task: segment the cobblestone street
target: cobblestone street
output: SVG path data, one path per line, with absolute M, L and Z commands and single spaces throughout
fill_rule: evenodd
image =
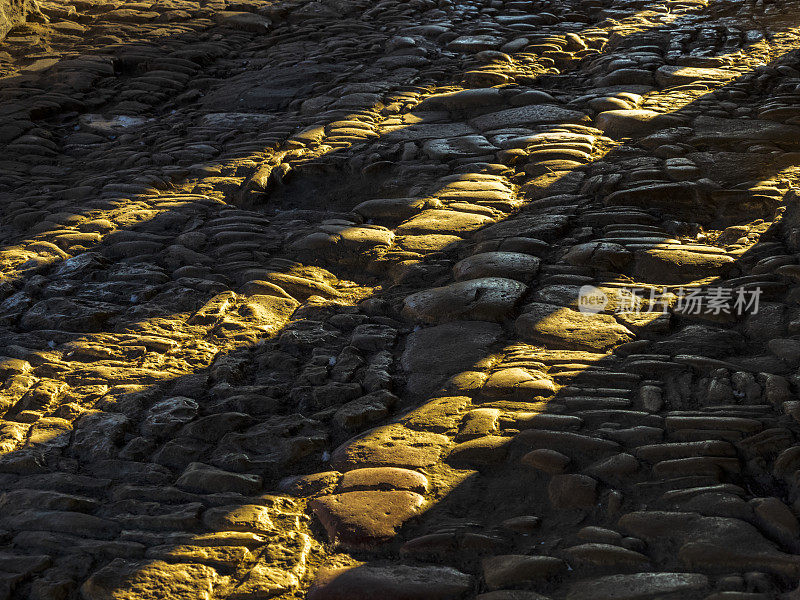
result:
M 0 600 L 800 600 L 800 0 L 142 0 L 0 0 Z

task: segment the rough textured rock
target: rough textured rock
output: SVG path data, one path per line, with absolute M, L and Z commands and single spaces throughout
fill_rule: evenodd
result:
M 264 598 L 555 600 L 793 599 L 800 566 L 798 479 L 800 427 L 800 281 L 798 0 L 512 0 L 384 0 L 190 1 L 4 0 L 0 15 L 0 598 L 40 600 L 194 598 L 237 600 Z M 25 8 L 26 22 L 7 29 Z
M 407 468 L 424 467 L 435 463 L 449 439 L 439 434 L 416 431 L 398 425 L 381 427 L 366 433 L 353 441 L 346 442 L 332 453 L 331 464 L 340 471 L 349 471 L 357 466 L 366 467 L 400 467 Z
M 451 284 L 445 287 L 431 289 L 413 294 L 405 299 L 403 312 L 406 317 L 417 322 L 430 323 L 438 323 L 444 321 L 473 320 L 500 321 L 509 315 L 526 290 L 526 286 L 518 281 L 497 277 L 486 277 Z
M 633 333 L 615 320 L 613 316 L 600 313 L 594 314 L 583 313 L 570 309 L 542 303 L 536 303 L 525 306 L 525 312 L 516 320 L 515 327 L 521 338 L 537 343 L 551 344 L 557 348 L 605 351 L 633 339 Z
M 584 475 L 568 474 L 554 476 L 548 486 L 548 494 L 550 501 L 554 508 L 560 509 L 589 508 L 593 506 L 597 497 L 596 489 L 597 483 L 593 478 Z
M 174 598 L 181 599 L 212 599 L 213 588 L 218 576 L 212 568 L 202 565 L 172 564 L 161 561 L 126 561 L 122 559 L 116 559 L 107 566 L 95 573 L 81 588 L 81 592 L 84 597 L 91 600 L 109 599 L 120 600 L 146 600 L 162 597 L 165 593 Z
M 345 600 L 372 597 L 376 594 L 388 600 L 415 600 L 419 599 L 446 600 L 461 598 L 472 586 L 471 577 L 450 567 L 432 566 L 410 566 L 402 565 L 390 566 L 364 565 L 341 569 L 329 568 L 320 573 L 314 586 L 309 593 L 310 600 Z
M 424 502 L 424 498 L 415 492 L 403 491 L 352 491 L 313 499 L 309 506 L 326 528 L 330 540 L 355 545 L 382 541 L 391 538 L 403 523 L 418 514 Z
M 544 581 L 565 570 L 568 566 L 561 559 L 545 556 L 502 555 L 483 559 L 482 564 L 485 580 L 488 588 L 495 589 L 525 584 L 529 582 Z
M 25 22 L 25 18 L 30 9 L 30 3 L 26 0 L 3 0 L 0 3 L 0 41 L 4 38 L 13 27 Z
M 708 578 L 703 575 L 694 573 L 640 573 L 631 575 L 614 575 L 576 583 L 570 588 L 567 598 L 571 600 L 585 599 L 589 600 L 642 600 L 660 598 L 688 598 L 693 593 L 705 591 L 709 585 Z

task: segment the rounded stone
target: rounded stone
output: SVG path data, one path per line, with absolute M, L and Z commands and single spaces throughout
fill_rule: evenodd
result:
M 527 288 L 523 283 L 509 279 L 497 277 L 488 277 L 451 284 L 447 286 L 421 291 L 407 297 L 404 302 L 403 315 L 410 320 L 425 323 L 435 323 L 459 320 L 501 321 L 509 315 L 517 303 L 521 299 Z
M 526 283 L 530 283 L 539 271 L 540 259 L 531 255 L 514 252 L 504 252 L 488 252 L 473 255 L 458 262 L 452 269 L 456 280 L 460 281 L 485 277 L 502 277 L 512 279 Z
M 520 460 L 524 464 L 550 474 L 559 474 L 564 472 L 570 461 L 569 457 L 554 450 L 546 449 L 536 449 L 524 455 Z
M 555 475 L 548 486 L 548 496 L 553 507 L 557 509 L 585 509 L 590 508 L 597 502 L 597 482 L 592 478 L 584 475 L 574 474 Z

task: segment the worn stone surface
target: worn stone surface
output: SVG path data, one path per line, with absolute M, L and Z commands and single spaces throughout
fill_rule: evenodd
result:
M 787 598 L 796 594 L 800 552 L 798 516 L 800 317 L 798 313 L 800 130 L 797 0 L 684 0 L 382 1 L 346 0 L 110 2 L 0 0 L 0 588 L 0 598 L 40 600 L 194 598 L 524 600 Z
M 415 293 L 405 299 L 403 312 L 409 319 L 424 323 L 437 323 L 454 320 L 472 320 L 501 321 L 509 315 L 527 288 L 521 282 L 499 277 L 485 277 L 451 284 L 445 287 L 437 288 Z
M 400 525 L 417 514 L 424 503 L 424 498 L 417 493 L 406 491 L 352 491 L 328 496 L 323 496 L 313 499 L 309 505 L 311 509 L 322 522 L 327 530 L 330 540 L 356 545 L 382 541 L 392 537 Z
M 166 594 L 170 597 L 187 600 L 193 598 L 208 599 L 212 598 L 214 584 L 218 576 L 213 569 L 202 565 L 172 564 L 161 561 L 126 561 L 122 559 L 116 559 L 107 566 L 95 573 L 81 588 L 81 594 L 87 599 L 142 600 L 161 597 Z
M 489 589 L 496 589 L 506 587 L 511 587 L 531 582 L 544 581 L 567 568 L 566 563 L 558 558 L 546 556 L 501 555 L 484 559 L 482 563 L 484 578 Z
M 617 322 L 612 315 L 583 313 L 572 309 L 541 303 L 533 303 L 525 307 L 525 312 L 516 320 L 515 327 L 521 337 L 534 343 L 551 344 L 556 348 L 604 351 L 633 339 L 633 334 L 625 327 Z
M 24 23 L 27 14 L 31 8 L 30 3 L 26 0 L 3 0 L 0 4 L 0 40 L 6 37 L 10 30 L 16 26 Z
M 707 589 L 709 583 L 707 577 L 694 573 L 640 573 L 631 575 L 614 575 L 577 583 L 572 586 L 567 596 L 571 600 L 585 599 L 600 600 L 633 600 L 678 597 L 686 598 L 697 592 L 701 592 Z
M 422 599 L 447 600 L 460 598 L 472 587 L 471 578 L 467 575 L 449 567 L 433 566 L 380 566 L 364 565 L 347 568 L 328 568 L 321 571 L 314 586 L 309 593 L 310 600 L 340 600 L 365 597 L 370 594 L 393 600 L 407 599 L 412 600 Z

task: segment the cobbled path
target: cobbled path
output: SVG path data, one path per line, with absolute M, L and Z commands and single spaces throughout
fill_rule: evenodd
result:
M 699 0 L 240 0 L 41 0 L 0 43 L 0 598 L 40 600 L 799 600 L 800 576 L 800 0 Z

